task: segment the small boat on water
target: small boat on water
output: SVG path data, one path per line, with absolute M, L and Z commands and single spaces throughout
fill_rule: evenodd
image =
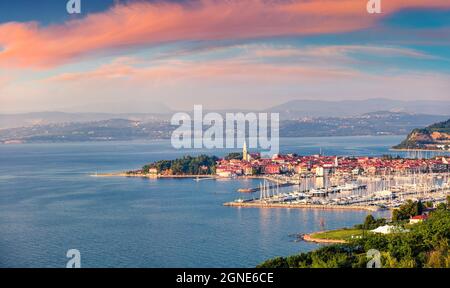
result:
M 251 193 L 256 192 L 256 189 L 252 188 L 243 188 L 236 190 L 241 193 Z

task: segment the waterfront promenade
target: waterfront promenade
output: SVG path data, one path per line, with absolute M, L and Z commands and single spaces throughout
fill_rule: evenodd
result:
M 350 205 L 332 205 L 310 204 L 283 203 L 267 203 L 254 201 L 248 202 L 234 202 L 229 202 L 222 204 L 225 206 L 235 207 L 252 208 L 282 208 L 287 209 L 285 208 L 300 209 L 311 209 L 334 210 L 362 210 L 375 212 L 381 210 L 378 206 Z

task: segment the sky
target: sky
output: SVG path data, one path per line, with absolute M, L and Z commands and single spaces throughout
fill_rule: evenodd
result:
M 192 109 L 194 104 L 201 104 L 208 109 L 264 109 L 293 100 L 311 99 L 332 101 L 354 99 L 385 98 L 408 101 L 415 100 L 450 100 L 450 0 L 381 0 L 382 14 L 369 14 L 366 9 L 367 0 L 187 0 L 183 1 L 105 0 L 81 0 L 82 13 L 69 15 L 66 10 L 67 0 L 16 1 L 0 1 L 0 113 L 19 113 L 41 111 L 91 112 L 147 112 L 162 111 L 167 107 L 173 110 Z

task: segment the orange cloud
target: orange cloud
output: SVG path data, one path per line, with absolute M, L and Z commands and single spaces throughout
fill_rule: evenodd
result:
M 154 45 L 168 42 L 188 40 L 212 40 L 311 34 L 347 32 L 370 27 L 379 19 L 380 15 L 369 15 L 366 11 L 366 0 L 320 0 L 312 1 L 294 0 L 288 1 L 242 0 L 198 0 L 187 4 L 135 2 L 128 4 L 119 4 L 104 12 L 88 15 L 84 18 L 70 21 L 62 24 L 43 27 L 34 22 L 22 23 L 13 22 L 0 25 L 0 66 L 47 68 L 66 63 L 81 56 L 113 49 L 120 49 L 145 45 Z M 449 0 L 431 0 L 427 1 L 413 0 L 390 0 L 382 2 L 384 16 L 403 8 L 418 7 L 450 7 Z

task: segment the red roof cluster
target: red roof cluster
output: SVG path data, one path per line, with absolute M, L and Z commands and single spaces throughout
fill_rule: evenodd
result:
M 448 171 L 450 159 L 442 157 L 438 157 L 431 159 L 416 159 L 394 158 L 368 157 L 349 157 L 327 156 L 318 155 L 300 156 L 291 154 L 283 155 L 279 154 L 275 155 L 271 158 L 260 158 L 253 154 L 252 160 L 248 161 L 238 160 L 234 159 L 230 160 L 221 159 L 217 164 L 217 172 L 229 172 L 235 174 L 249 174 L 255 170 L 265 174 L 277 174 L 287 172 L 298 173 L 309 172 L 314 173 L 319 168 L 336 173 L 355 173 L 378 174 L 396 172 L 431 172 L 429 171 L 438 172 Z

